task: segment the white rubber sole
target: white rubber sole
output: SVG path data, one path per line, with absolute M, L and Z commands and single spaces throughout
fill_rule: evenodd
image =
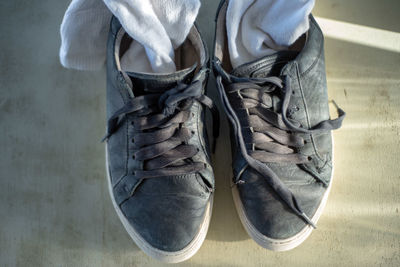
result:
M 146 254 L 160 261 L 168 263 L 176 263 L 184 261 L 188 259 L 194 255 L 200 248 L 204 241 L 207 233 L 210 222 L 212 212 L 213 198 L 213 193 L 211 193 L 210 199 L 206 209 L 204 219 L 197 234 L 194 238 L 186 247 L 181 250 L 172 252 L 168 251 L 164 251 L 154 247 L 145 240 L 142 237 L 132 226 L 124 215 L 117 203 L 115 201 L 109 171 L 108 165 L 108 161 L 107 144 L 106 146 L 106 163 L 108 186 L 110 195 L 114 208 L 117 212 L 118 216 L 129 235 L 139 248 L 143 250 Z
M 256 243 L 265 248 L 270 250 L 277 251 L 285 251 L 290 250 L 298 246 L 306 240 L 312 232 L 313 228 L 312 226 L 308 225 L 295 235 L 289 238 L 285 239 L 276 239 L 270 238 L 264 235 L 256 229 L 256 228 L 250 221 L 246 215 L 243 205 L 240 199 L 239 193 L 236 185 L 232 187 L 232 194 L 236 209 L 240 219 L 246 231 L 249 235 Z M 311 220 L 315 225 L 320 217 L 326 205 L 329 194 L 331 189 L 333 178 L 333 150 L 332 153 L 332 172 L 331 176 L 330 183 L 322 199 L 320 204 Z M 333 138 L 332 140 L 332 148 L 333 146 Z

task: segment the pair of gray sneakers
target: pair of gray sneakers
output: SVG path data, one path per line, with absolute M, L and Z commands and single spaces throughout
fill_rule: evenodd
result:
M 177 72 L 169 74 L 132 73 L 122 71 L 119 60 L 132 42 L 116 18 L 112 18 L 108 42 L 107 63 L 107 117 L 106 152 L 109 190 L 113 204 L 122 223 L 133 240 L 148 255 L 165 262 L 178 262 L 186 260 L 196 253 L 205 239 L 211 216 L 214 187 L 214 175 L 211 165 L 209 144 L 205 127 L 205 109 L 211 109 L 213 117 L 213 140 L 218 137 L 219 115 L 212 101 L 204 93 L 209 71 L 208 52 L 196 26 L 192 28 L 185 43 L 176 51 Z M 263 247 L 274 250 L 288 250 L 302 243 L 311 232 L 321 214 L 331 186 L 332 164 L 332 147 L 331 130 L 340 127 L 345 112 L 339 109 L 339 119 L 330 120 L 326 84 L 322 33 L 312 16 L 310 16 L 310 29 L 299 41 L 295 48 L 268 56 L 232 69 L 227 52 L 225 18 L 227 3 L 222 0 L 217 17 L 214 55 L 212 63 L 223 108 L 231 124 L 232 164 L 234 173 L 232 192 L 237 211 L 245 229 L 252 238 Z

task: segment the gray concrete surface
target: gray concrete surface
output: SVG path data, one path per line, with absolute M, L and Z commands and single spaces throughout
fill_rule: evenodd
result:
M 59 25 L 69 0 L 1 0 L 0 5 L 0 254 L 0 266 L 162 266 L 139 251 L 125 232 L 114 211 L 106 187 L 103 144 L 98 142 L 105 130 L 105 72 L 81 72 L 63 69 L 58 62 Z M 335 32 L 335 25 L 325 28 L 332 32 L 326 40 L 327 71 L 330 97 L 334 99 L 347 111 L 348 115 L 343 128 L 335 133 L 335 179 L 330 199 L 316 230 L 304 244 L 290 252 L 276 253 L 260 248 L 247 236 L 238 219 L 231 198 L 229 184 L 230 175 L 229 144 L 226 118 L 222 124 L 222 133 L 214 159 L 217 187 L 213 216 L 207 238 L 199 253 L 181 266 L 400 266 L 400 163 L 400 108 L 399 1 L 345 0 L 318 1 L 313 14 L 320 17 L 362 26 L 344 38 L 335 36 L 347 31 Z M 199 24 L 210 46 L 214 29 L 213 22 L 217 1 L 203 1 Z M 210 94 L 215 98 L 214 84 L 210 81 Z

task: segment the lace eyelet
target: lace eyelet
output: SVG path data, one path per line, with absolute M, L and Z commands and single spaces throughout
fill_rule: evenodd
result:
M 204 163 L 204 167 L 207 168 L 208 166 L 208 164 L 206 163 Z
M 308 161 L 312 161 L 313 158 L 310 156 L 308 156 L 307 159 Z
M 193 130 L 191 131 L 192 135 L 195 135 L 195 131 Z
M 132 155 L 132 159 L 135 160 L 135 155 Z
M 136 176 L 134 175 L 136 175 L 136 171 L 132 171 L 132 175 Z
M 200 152 L 200 149 L 198 148 L 196 148 L 197 152 Z
M 308 141 L 304 139 L 303 142 L 304 146 L 305 145 L 309 142 Z
M 132 137 L 131 142 L 134 143 L 134 138 L 133 139 Z

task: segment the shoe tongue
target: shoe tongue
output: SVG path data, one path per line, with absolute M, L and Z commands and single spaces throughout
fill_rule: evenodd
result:
M 145 73 L 127 72 L 128 77 L 131 79 L 133 91 L 134 95 L 140 95 L 148 93 L 158 93 L 163 92 L 176 86 L 179 82 L 188 83 L 193 79 L 197 65 L 196 63 L 192 67 L 185 69 L 172 73 L 167 74 Z
M 231 74 L 238 77 L 253 78 L 258 78 L 272 76 L 279 76 L 282 69 L 288 62 L 292 60 L 298 55 L 299 51 L 293 51 L 287 50 L 285 51 L 280 51 L 274 54 L 263 57 L 259 59 L 239 66 L 232 70 Z

